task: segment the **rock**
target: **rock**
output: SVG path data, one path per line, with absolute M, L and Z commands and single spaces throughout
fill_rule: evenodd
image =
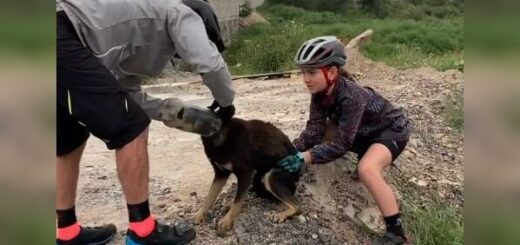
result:
M 352 204 L 350 202 L 343 210 L 344 214 L 348 216 L 349 218 L 354 219 L 355 217 L 356 212 Z
M 374 207 L 369 207 L 362 210 L 358 213 L 356 217 L 368 228 L 373 231 L 378 233 L 383 231 L 384 229 L 384 224 L 382 223 L 381 216 L 380 212 L 377 207 L 373 206 Z
M 446 198 L 445 197 L 445 194 L 439 191 L 438 194 L 438 196 L 442 199 Z
M 312 238 L 315 239 L 319 238 L 318 237 L 318 235 L 316 234 L 312 234 Z
M 101 176 L 96 179 L 100 180 L 106 180 L 107 178 L 107 176 Z
M 257 13 L 258 12 L 253 11 L 250 15 L 246 16 L 247 17 L 240 18 L 239 22 L 239 26 L 241 27 L 245 27 L 258 23 L 268 23 L 268 22 L 264 17 Z
M 419 180 L 417 183 L 418 186 L 422 187 L 426 187 L 428 185 L 426 181 L 422 180 Z
M 449 142 L 449 140 L 448 136 L 445 136 L 441 138 L 441 143 L 445 145 Z
M 167 187 L 162 190 L 162 194 L 167 194 L 171 193 L 171 188 L 169 187 Z
M 191 191 L 190 196 L 197 196 L 197 192 L 192 192 Z
M 297 218 L 300 223 L 306 223 L 307 221 L 305 217 L 306 216 L 300 215 L 298 215 Z
M 441 184 L 445 184 L 455 186 L 461 186 L 462 184 L 448 180 L 444 178 L 444 179 L 439 180 L 438 183 Z

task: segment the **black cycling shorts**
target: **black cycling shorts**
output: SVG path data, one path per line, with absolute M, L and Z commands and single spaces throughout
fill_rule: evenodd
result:
M 86 141 L 90 133 L 104 141 L 109 149 L 119 149 L 137 137 L 148 127 L 150 120 L 144 111 L 124 90 L 120 84 L 104 65 L 92 54 L 90 50 L 82 45 L 71 23 L 62 10 L 57 15 L 57 155 L 61 156 L 70 153 Z
M 384 130 L 377 136 L 372 138 L 366 139 L 356 139 L 353 145 L 352 152 L 354 152 L 358 155 L 358 159 L 361 159 L 368 150 L 371 145 L 375 143 L 379 143 L 384 145 L 390 150 L 392 157 L 392 162 L 400 155 L 405 148 L 408 142 L 411 129 L 407 122 L 403 127 L 396 127 L 392 126 Z

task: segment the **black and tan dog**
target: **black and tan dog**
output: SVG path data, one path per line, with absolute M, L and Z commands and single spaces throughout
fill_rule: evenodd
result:
M 194 222 L 199 224 L 203 221 L 206 214 L 212 207 L 231 173 L 235 174 L 237 178 L 237 190 L 235 198 L 230 205 L 229 210 L 225 216 L 218 221 L 217 232 L 221 234 L 231 229 L 235 219 L 240 211 L 250 186 L 259 194 L 263 196 L 266 194 L 271 195 L 286 205 L 288 210 L 276 213 L 272 217 L 273 221 L 282 222 L 288 218 L 301 212 L 294 196 L 299 173 L 291 173 L 276 167 L 276 162 L 291 154 L 296 154 L 296 149 L 285 134 L 273 125 L 259 120 L 245 120 L 234 118 L 227 123 L 221 126 L 220 130 L 202 137 L 205 152 L 214 170 L 215 175 L 209 192 L 205 199 L 203 207 L 194 215 Z M 177 124 L 172 123 L 168 126 L 183 124 L 180 110 L 186 111 L 176 106 L 171 106 L 164 109 L 162 113 L 166 126 L 168 121 L 172 122 L 177 120 Z M 186 125 L 183 130 L 189 129 L 193 127 Z M 199 118 L 208 118 L 207 113 Z M 214 125 L 206 122 L 201 125 Z

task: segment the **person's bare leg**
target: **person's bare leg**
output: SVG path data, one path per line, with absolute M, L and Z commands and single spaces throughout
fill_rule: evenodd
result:
M 358 170 L 359 176 L 361 180 L 369 190 L 378 206 L 381 213 L 382 213 L 386 228 L 385 236 L 380 241 L 378 237 L 369 244 L 387 244 L 383 241 L 390 239 L 393 243 L 391 244 L 404 244 L 408 242 L 408 238 L 406 238 L 400 216 L 399 208 L 394 194 L 391 188 L 383 178 L 382 172 L 385 167 L 391 164 L 392 158 L 390 150 L 385 145 L 378 143 L 376 143 L 371 145 L 360 161 Z
M 392 158 L 390 150 L 382 144 L 378 143 L 371 145 L 360 161 L 358 171 L 360 179 L 368 189 L 373 197 L 384 217 L 397 214 L 399 211 L 396 199 L 391 187 L 387 184 L 382 175 L 382 172 L 385 167 L 391 164 Z
M 56 210 L 64 210 L 72 208 L 75 204 L 76 195 L 80 161 L 82 154 L 86 144 L 86 142 L 80 146 L 70 153 L 63 156 L 58 156 L 56 164 Z
M 140 135 L 120 149 L 116 150 L 116 158 L 118 175 L 128 204 L 136 204 L 144 202 L 148 199 L 149 175 L 149 165 L 147 144 L 148 142 L 148 127 Z
M 185 244 L 195 238 L 196 234 L 194 229 L 190 228 L 181 228 L 174 226 L 169 226 L 170 228 L 156 221 L 150 213 L 148 204 L 149 176 L 149 163 L 147 146 L 148 140 L 148 127 L 140 135 L 120 149 L 116 151 L 116 159 L 119 178 L 126 198 L 129 215 L 129 231 L 127 234 L 127 244 Z

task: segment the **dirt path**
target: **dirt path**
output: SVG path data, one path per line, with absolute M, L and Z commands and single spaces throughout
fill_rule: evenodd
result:
M 361 244 L 367 236 L 367 230 L 358 222 L 359 218 L 374 230 L 382 228 L 373 202 L 360 183 L 350 180 L 351 172 L 355 167 L 348 156 L 328 165 L 314 166 L 307 170 L 299 186 L 297 195 L 303 206 L 303 214 L 282 224 L 272 224 L 266 216 L 277 209 L 276 203 L 250 195 L 243 211 L 236 223 L 232 234 L 223 238 L 216 236 L 213 227 L 223 211 L 223 204 L 232 198 L 235 179 L 229 182 L 205 224 L 196 227 L 198 236 L 194 244 Z M 459 205 L 463 203 L 463 136 L 446 126 L 441 115 L 442 101 L 454 90 L 463 88 L 462 74 L 457 71 L 440 72 L 427 68 L 408 70 L 398 70 L 379 63 L 374 63 L 357 56 L 356 66 L 350 69 L 359 73 L 359 79 L 363 85 L 371 86 L 397 105 L 405 108 L 414 122 L 415 130 L 408 148 L 397 161 L 397 166 L 388 171 L 397 187 L 404 183 L 411 184 L 423 191 Z M 212 180 L 212 170 L 205 157 L 199 136 L 168 128 L 154 121 L 150 126 L 149 147 L 151 166 L 150 198 L 153 212 L 159 220 L 170 222 L 186 219 L 199 208 Z M 116 223 L 120 232 L 113 244 L 124 244 L 123 235 L 127 225 L 126 207 L 115 169 L 114 153 L 106 150 L 102 142 L 92 137 L 88 142 L 82 162 L 77 207 L 79 217 L 84 224 Z M 308 116 L 309 95 L 299 78 L 274 80 L 235 80 L 237 117 L 248 119 L 260 119 L 271 122 L 282 130 L 292 139 L 301 131 Z M 177 97 L 202 105 L 209 105 L 212 100 L 208 90 L 200 84 L 177 86 L 154 87 L 147 89 L 150 93 L 163 97 Z M 171 82 L 171 78 L 166 76 L 158 82 Z

